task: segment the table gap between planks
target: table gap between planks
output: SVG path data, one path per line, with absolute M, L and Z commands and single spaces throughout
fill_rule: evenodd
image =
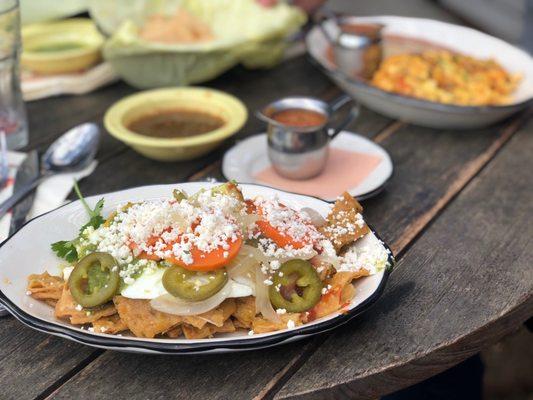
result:
M 532 313 L 531 256 L 526 250 L 531 233 L 526 217 L 531 214 L 531 187 L 527 171 L 532 169 L 531 158 L 533 147 L 531 113 L 526 112 L 496 126 L 471 132 L 440 131 L 408 125 L 363 109 L 362 117 L 349 128 L 373 139 L 389 151 L 395 163 L 395 175 L 383 193 L 364 202 L 366 218 L 392 247 L 399 261 L 382 299 L 364 316 L 330 333 L 297 343 L 266 350 L 219 356 L 176 357 L 136 355 L 97 350 L 30 330 L 11 318 L 2 319 L 0 326 L 0 381 L 3 385 L 2 398 L 88 398 L 141 399 L 184 398 L 188 399 L 271 398 L 373 398 L 423 379 L 462 360 L 516 327 Z M 221 178 L 220 159 L 233 140 L 201 160 L 184 163 L 161 164 L 142 157 L 105 134 L 98 157 L 100 164 L 94 174 L 81 183 L 82 190 L 89 195 L 145 184 Z M 244 100 L 251 111 L 278 97 L 293 94 L 311 95 L 329 99 L 340 93 L 302 56 L 269 71 L 247 71 L 237 67 L 209 85 L 235 94 Z M 84 120 L 100 120 L 105 109 L 113 102 L 134 90 L 123 84 L 116 84 L 98 92 L 69 100 L 67 108 L 64 97 L 29 103 L 31 137 L 30 148 L 43 149 L 64 130 Z M 260 132 L 261 124 L 252 117 L 236 139 Z

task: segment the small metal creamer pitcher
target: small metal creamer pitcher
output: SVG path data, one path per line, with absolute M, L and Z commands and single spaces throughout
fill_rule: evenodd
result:
M 269 104 L 257 113 L 257 117 L 268 124 L 267 132 L 268 138 L 268 155 L 273 167 L 279 175 L 291 179 L 300 180 L 312 178 L 322 172 L 326 164 L 328 157 L 329 142 L 345 127 L 359 115 L 359 108 L 350 96 L 344 95 L 329 103 L 310 97 L 289 97 L 281 99 Z M 323 124 L 310 126 L 295 126 L 283 124 L 276 119 L 276 113 L 286 110 L 301 110 L 312 111 L 323 116 Z M 330 124 L 332 118 L 341 108 L 351 103 L 351 107 L 346 116 L 334 128 Z
M 333 51 L 335 62 L 339 70 L 350 78 L 358 78 L 366 80 L 370 79 L 378 68 L 383 56 L 383 48 L 382 33 L 385 25 L 376 23 L 353 23 L 353 18 L 340 16 L 336 14 L 326 7 L 324 7 L 315 14 L 315 22 L 322 30 L 327 40 L 329 41 Z

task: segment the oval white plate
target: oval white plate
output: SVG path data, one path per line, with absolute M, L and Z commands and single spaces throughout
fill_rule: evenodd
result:
M 259 184 L 267 184 L 255 179 L 256 174 L 271 165 L 267 152 L 267 134 L 258 134 L 239 142 L 224 154 L 222 166 L 222 173 L 226 179 L 241 182 Z M 381 161 L 368 177 L 355 187 L 345 188 L 349 193 L 360 200 L 371 197 L 380 192 L 393 173 L 393 163 L 387 151 L 374 142 L 363 136 L 351 132 L 343 131 L 330 142 L 332 147 L 380 156 Z M 334 201 L 337 195 L 330 198 L 323 198 L 327 201 Z
M 382 294 L 390 270 L 382 271 L 377 274 L 357 281 L 357 294 L 350 304 L 348 313 L 337 313 L 297 328 L 250 336 L 244 331 L 219 336 L 209 339 L 151 339 L 111 335 L 86 331 L 54 317 L 53 308 L 25 294 L 28 275 L 42 272 L 46 270 L 53 274 L 58 272 L 59 259 L 50 251 L 50 243 L 76 236 L 80 226 L 86 219 L 85 212 L 80 202 L 76 201 L 33 219 L 0 246 L 0 302 L 18 319 L 32 328 L 91 346 L 121 351 L 146 353 L 181 354 L 211 353 L 241 351 L 272 346 L 296 340 L 331 329 L 347 321 L 367 309 Z M 108 213 L 118 205 L 126 202 L 168 197 L 172 189 L 179 188 L 189 193 L 213 186 L 213 183 L 196 182 L 171 185 L 146 186 L 88 198 L 88 202 L 92 205 L 101 197 L 105 198 L 104 213 Z M 269 196 L 277 195 L 285 203 L 295 208 L 312 207 L 325 216 L 329 210 L 329 204 L 319 199 L 278 191 L 268 187 L 242 184 L 241 187 L 246 198 L 258 195 Z M 394 261 L 391 255 L 390 262 L 392 266 Z
M 347 21 L 353 23 L 380 23 L 386 25 L 384 32 L 386 50 L 387 35 L 417 39 L 429 42 L 460 53 L 483 59 L 492 58 L 496 60 L 509 72 L 522 74 L 522 80 L 517 90 L 513 95 L 514 101 L 510 104 L 502 106 L 483 106 L 479 107 L 448 105 L 390 93 L 374 87 L 361 80 L 354 80 L 339 72 L 336 67 L 326 56 L 329 44 L 322 31 L 318 26 L 312 28 L 306 38 L 308 53 L 320 68 L 345 91 L 365 106 L 390 117 L 429 127 L 440 128 L 462 129 L 483 127 L 499 121 L 528 106 L 533 98 L 533 59 L 528 53 L 501 40 L 473 29 L 434 20 L 391 16 L 376 16 L 372 17 L 347 17 Z M 327 21 L 324 26 L 333 33 L 335 29 L 332 21 Z

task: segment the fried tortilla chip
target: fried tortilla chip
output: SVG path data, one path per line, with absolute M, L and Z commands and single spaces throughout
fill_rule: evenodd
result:
M 101 333 L 115 334 L 121 332 L 128 330 L 127 326 L 122 320 L 118 314 L 116 314 L 109 317 L 100 318 L 92 323 L 93 328 L 94 332 Z
M 339 310 L 355 296 L 355 289 L 352 284 L 353 281 L 359 278 L 369 275 L 369 271 L 363 268 L 357 271 L 339 271 L 330 279 L 327 282 L 328 287 L 331 287 L 329 291 L 323 295 L 320 300 L 310 312 L 310 318 L 311 320 L 323 317 Z
M 183 335 L 183 331 L 182 326 L 178 325 L 166 332 L 166 336 L 170 338 L 177 338 Z
M 356 292 L 355 288 L 352 284 L 348 284 L 342 288 L 341 293 L 340 299 L 343 304 L 350 302 L 354 297 Z
M 234 298 L 228 298 L 219 306 L 220 310 L 221 308 L 223 313 L 224 323 L 232 315 L 236 312 L 237 308 L 237 304 Z
M 216 331 L 216 327 L 210 324 L 206 324 L 203 328 L 196 328 L 187 324 L 183 324 L 182 328 L 184 334 L 187 339 L 197 339 L 206 338 L 212 336 Z
M 241 322 L 237 319 L 233 319 L 233 324 L 236 329 L 250 329 L 251 327 L 251 321 L 249 324 L 245 324 Z
M 331 241 L 338 253 L 342 247 L 355 241 L 368 233 L 370 229 L 364 221 L 361 214 L 363 207 L 351 195 L 346 192 L 335 202 L 332 210 L 327 218 L 327 224 L 318 230 Z
M 256 314 L 255 302 L 255 298 L 252 296 L 248 296 L 235 299 L 236 305 L 236 310 L 232 314 L 234 318 L 238 321 L 238 327 L 249 328 L 251 327 Z
M 45 300 L 44 300 L 46 304 L 47 304 L 52 307 L 55 308 L 56 304 L 57 304 L 57 300 L 49 299 Z
M 27 289 L 33 298 L 41 300 L 52 300 L 56 301 L 60 299 L 63 291 L 64 283 L 63 277 L 49 275 L 47 271 L 41 274 L 33 274 L 28 277 L 28 284 Z
M 116 314 L 115 306 L 111 303 L 92 309 L 84 309 L 79 306 L 73 298 L 66 284 L 64 286 L 61 296 L 56 305 L 55 310 L 55 316 L 58 318 L 69 318 L 71 324 L 82 324 L 91 323 L 103 317 L 107 317 Z
M 221 327 L 217 327 L 216 330 L 217 333 L 226 333 L 235 332 L 236 330 L 235 326 L 232 320 L 231 319 L 227 319 Z
M 234 332 L 236 329 L 231 319 L 228 319 L 219 327 L 209 323 L 201 328 L 196 328 L 187 324 L 183 324 L 182 328 L 184 334 L 187 339 L 198 339 L 210 337 L 217 333 L 227 333 Z
M 327 284 L 333 287 L 343 287 L 349 284 L 354 280 L 370 275 L 370 273 L 366 268 L 362 268 L 356 271 L 340 271 L 333 275 L 332 278 L 327 281 Z
M 271 321 L 259 316 L 254 318 L 252 325 L 252 330 L 256 333 L 262 333 L 280 330 L 288 328 L 289 321 L 293 321 L 294 326 L 302 325 L 302 321 L 300 313 L 288 313 L 286 314 L 280 315 L 280 322 L 275 322 Z
M 317 319 L 330 314 L 337 311 L 341 308 L 343 304 L 342 298 L 342 287 L 337 286 L 330 289 L 327 293 L 323 294 L 321 298 L 317 304 L 309 311 L 309 321 Z
M 198 329 L 201 329 L 208 324 L 208 320 L 206 318 L 202 318 L 199 316 L 192 315 L 190 316 L 186 316 L 182 317 L 184 323 L 186 323 L 191 326 Z
M 187 316 L 183 318 L 184 322 L 196 328 L 200 329 L 204 327 L 206 323 L 210 323 L 218 327 L 222 327 L 224 323 L 236 310 L 236 305 L 235 300 L 231 298 L 223 301 L 217 308 L 196 316 Z
M 115 296 L 113 300 L 119 315 L 128 328 L 135 336 L 140 337 L 152 338 L 157 335 L 168 331 L 178 324 L 182 322 L 183 318 L 179 316 L 160 312 L 151 308 L 149 300 L 139 299 L 131 299 L 120 296 Z

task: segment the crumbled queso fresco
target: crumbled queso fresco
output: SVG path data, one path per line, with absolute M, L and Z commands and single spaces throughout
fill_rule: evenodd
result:
M 312 224 L 310 218 L 306 213 L 298 212 L 281 204 L 277 199 L 266 199 L 259 197 L 254 200 L 255 206 L 259 209 L 261 213 L 270 224 L 280 232 L 282 232 L 299 242 L 314 243 L 324 238 Z
M 191 251 L 193 246 L 202 252 L 210 252 L 220 247 L 225 250 L 229 249 L 228 243 L 234 243 L 241 235 L 241 227 L 237 221 L 240 214 L 246 215 L 239 201 L 233 197 L 216 194 L 207 191 L 199 194 L 196 201 L 186 199 L 179 202 L 172 199 L 155 200 L 131 205 L 126 208 L 119 206 L 113 221 L 107 225 L 103 225 L 95 230 L 89 226 L 84 233 L 81 246 L 95 247 L 96 251 L 109 252 L 121 266 L 120 274 L 126 284 L 133 282 L 131 276 L 145 268 L 156 267 L 153 261 L 135 258 L 143 252 L 163 259 L 176 258 L 188 265 L 193 262 Z M 227 250 L 224 255 L 229 256 Z
M 265 276 L 264 285 L 273 285 L 272 276 L 276 274 L 284 261 L 296 258 L 310 260 L 318 255 L 341 271 L 364 268 L 376 272 L 387 264 L 388 254 L 381 242 L 371 234 L 354 243 L 343 256 L 338 256 L 333 245 L 312 223 L 308 215 L 285 206 L 276 199 L 255 198 L 254 204 L 259 213 L 279 232 L 284 233 L 300 243 L 307 243 L 298 249 L 291 246 L 280 247 L 271 239 L 259 237 L 254 220 L 250 219 L 240 201 L 234 197 L 205 191 L 198 194 L 196 198 L 177 201 L 173 199 L 160 199 L 118 207 L 113 221 L 96 229 L 88 227 L 81 236 L 80 246 L 109 253 L 117 260 L 120 267 L 119 274 L 126 285 L 133 284 L 137 276 L 144 272 L 156 271 L 159 265 L 154 261 L 138 257 L 141 253 L 162 259 L 175 258 L 188 265 L 194 261 L 191 252 L 192 247 L 206 253 L 222 247 L 224 257 L 229 257 L 229 245 L 240 238 L 256 240 L 257 247 L 269 261 L 262 263 L 261 270 Z M 356 222 L 359 227 L 364 226 L 364 221 L 360 213 Z
M 363 268 L 367 269 L 371 274 L 375 274 L 384 268 L 388 266 L 390 252 L 376 236 L 372 234 L 367 234 L 349 247 L 340 259 L 341 262 L 338 271 L 351 271 Z

